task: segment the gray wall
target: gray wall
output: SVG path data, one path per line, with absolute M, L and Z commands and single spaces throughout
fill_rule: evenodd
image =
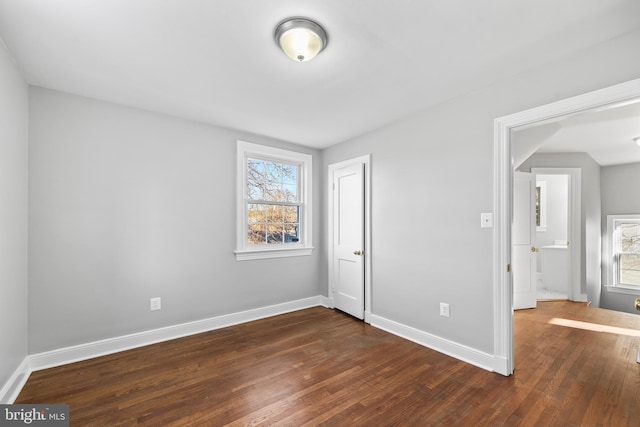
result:
M 0 42 L 0 276 L 0 390 L 27 355 L 27 158 L 28 90 L 27 85 L 16 68 L 2 42 Z
M 493 120 L 499 117 L 625 81 L 640 77 L 640 56 L 634 54 L 640 42 L 640 33 L 636 32 L 584 51 L 553 64 L 542 64 L 532 71 L 468 94 L 412 116 L 395 124 L 327 149 L 323 160 L 326 165 L 367 153 L 372 154 L 372 310 L 375 314 L 464 345 L 493 354 L 492 245 L 492 229 L 480 229 L 480 213 L 493 211 Z M 451 318 L 439 317 L 438 302 L 450 302 Z M 323 198 L 327 199 L 328 189 L 325 184 Z
M 31 354 L 78 344 L 319 295 L 321 291 L 319 284 L 327 275 L 320 266 L 322 247 L 320 202 L 316 201 L 314 234 L 317 248 L 312 256 L 239 262 L 235 261 L 236 139 L 298 150 L 314 155 L 314 183 L 316 195 L 321 191 L 322 172 L 319 152 L 264 138 L 44 89 L 32 87 L 30 91 L 29 213 L 29 350 Z M 162 296 L 162 310 L 150 312 L 149 298 Z
M 528 158 L 518 169 L 527 172 L 533 167 L 555 167 L 578 168 L 582 169 L 581 196 L 581 239 L 582 243 L 581 254 L 581 292 L 586 293 L 592 306 L 600 307 L 601 289 L 600 252 L 601 254 L 600 231 L 601 202 L 600 197 L 600 167 L 587 153 L 537 153 Z
M 601 174 L 602 223 L 602 239 L 607 239 L 607 215 L 626 214 L 640 214 L 640 163 L 603 167 Z M 621 311 L 638 314 L 634 306 L 634 300 L 639 296 L 608 291 L 604 288 L 602 295 L 601 307 Z M 606 269 L 602 270 L 602 283 L 607 285 L 607 278 Z

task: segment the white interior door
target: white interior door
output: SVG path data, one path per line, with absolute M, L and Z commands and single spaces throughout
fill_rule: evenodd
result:
M 334 170 L 333 175 L 333 214 L 332 283 L 332 288 L 335 308 L 343 311 L 359 319 L 364 319 L 364 256 L 364 196 L 364 164 L 358 163 Z
M 537 263 L 535 242 L 536 230 L 535 199 L 535 174 L 514 171 L 513 190 L 513 212 L 512 235 L 512 265 L 513 299 L 514 309 L 536 308 L 536 267 Z

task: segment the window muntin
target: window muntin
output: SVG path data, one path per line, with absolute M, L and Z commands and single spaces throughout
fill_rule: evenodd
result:
M 238 260 L 298 255 L 307 255 L 311 253 L 311 155 L 238 141 L 239 200 L 238 205 L 238 232 L 236 256 Z

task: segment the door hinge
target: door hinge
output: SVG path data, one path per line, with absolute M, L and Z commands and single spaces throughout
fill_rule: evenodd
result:
M 506 272 L 507 270 L 507 272 L 511 272 L 511 268 L 510 264 L 507 264 Z

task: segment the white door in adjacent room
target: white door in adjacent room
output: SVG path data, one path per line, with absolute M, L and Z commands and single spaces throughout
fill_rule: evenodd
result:
M 537 250 L 535 246 L 536 232 L 536 195 L 535 174 L 520 172 L 514 172 L 513 187 L 513 212 L 512 235 L 512 263 L 513 303 L 515 309 L 536 308 L 536 280 Z

